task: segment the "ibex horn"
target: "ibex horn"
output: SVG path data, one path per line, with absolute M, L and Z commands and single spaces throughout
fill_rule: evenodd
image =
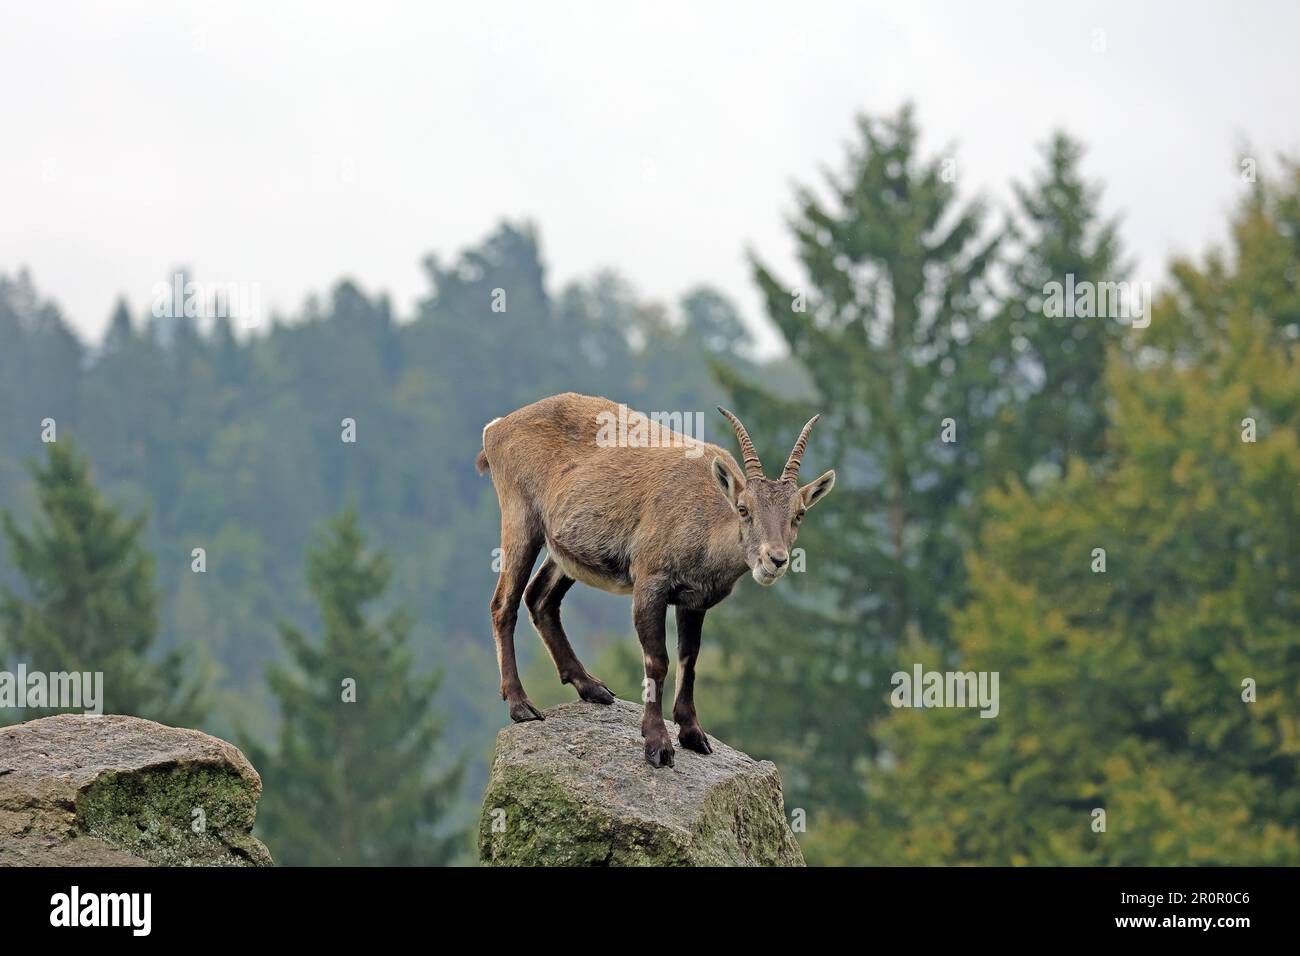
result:
M 793 482 L 797 481 L 801 460 L 806 449 L 808 439 L 812 428 L 821 416 L 816 414 L 803 428 L 782 473 L 781 480 Z
M 718 406 L 718 411 L 726 417 L 732 425 L 741 448 L 745 472 L 747 479 L 764 478 L 762 465 L 746 429 L 737 417 L 725 408 Z

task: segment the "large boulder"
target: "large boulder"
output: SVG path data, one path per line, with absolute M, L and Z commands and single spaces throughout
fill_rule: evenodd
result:
M 273 865 L 269 852 L 251 834 L 262 780 L 237 747 L 197 731 L 175 728 L 129 716 L 58 715 L 0 728 L 0 865 L 78 866 L 85 865 Z
M 713 754 L 705 756 L 677 747 L 674 767 L 653 768 L 644 761 L 640 727 L 641 707 L 623 700 L 607 706 L 578 701 L 544 711 L 544 720 L 514 724 L 500 731 L 480 821 L 479 856 L 486 865 L 558 866 L 592 865 L 711 866 L 752 865 L 803 866 L 803 855 L 787 823 L 779 774 L 774 764 L 752 758 L 710 737 Z M 668 723 L 675 741 L 678 728 Z

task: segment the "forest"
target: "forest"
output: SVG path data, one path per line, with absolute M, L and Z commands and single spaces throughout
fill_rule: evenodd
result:
M 890 115 L 859 117 L 846 155 L 825 157 L 834 173 L 790 196 L 799 274 L 779 274 L 758 248 L 749 261 L 765 314 L 746 315 L 703 277 L 672 302 L 649 300 L 612 269 L 558 286 L 547 273 L 543 223 L 506 221 L 450 258 L 426 257 L 427 293 L 409 314 L 349 279 L 250 330 L 230 315 L 180 315 L 144 294 L 117 303 L 102 341 L 82 341 L 40 280 L 17 267 L 0 281 L 0 669 L 104 671 L 105 709 L 201 729 L 239 743 L 265 780 L 257 832 L 280 863 L 308 865 L 473 865 L 472 830 L 495 734 L 504 724 L 487 606 L 497 574 L 498 507 L 491 483 L 473 468 L 485 422 L 544 396 L 572 390 L 704 422 L 704 438 L 735 449 L 720 403 L 742 416 L 765 459 L 782 460 L 804 420 L 822 414 L 804 461 L 813 474 L 836 468 L 838 484 L 800 533 L 801 565 L 769 590 L 747 579 L 710 615 L 699 665 L 701 722 L 724 742 L 778 764 L 808 862 L 821 865 L 1300 864 L 1300 369 L 1300 164 L 1282 156 L 1242 183 L 1220 247 L 1165 264 L 1141 319 L 1114 295 L 1090 309 L 1058 308 L 1060 291 L 1136 284 L 1120 218 L 1088 171 L 1086 146 L 1064 131 L 1027 150 L 1006 210 L 962 188 L 941 157 L 921 150 L 919 120 L 907 106 Z M 578 653 L 620 698 L 638 699 L 642 664 L 627 600 L 580 588 L 564 604 Z M 974 709 L 895 706 L 890 675 L 916 670 L 996 672 L 1001 699 L 991 720 Z M 525 621 L 516 634 L 525 684 L 540 707 L 572 699 Z M 765 323 L 780 333 L 781 355 L 758 352 L 752 330 Z M 0 724 L 34 718 L 37 709 L 4 708 Z

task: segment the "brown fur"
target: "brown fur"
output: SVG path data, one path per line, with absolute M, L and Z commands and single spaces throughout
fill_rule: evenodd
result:
M 576 580 L 604 590 L 633 595 L 633 617 L 645 656 L 647 702 L 642 726 L 648 760 L 655 765 L 672 764 L 673 750 L 662 719 L 660 697 L 667 670 L 664 617 L 669 604 L 677 607 L 681 680 L 674 712 L 683 745 L 707 753 L 710 747 L 696 717 L 693 699 L 694 666 L 704 612 L 727 596 L 746 570 L 768 585 L 785 573 L 800 517 L 835 481 L 831 471 L 800 490 L 794 481 L 810 421 L 782 480 L 767 480 L 755 469 L 748 481 L 728 451 L 714 444 L 700 444 L 650 423 L 653 447 L 601 447 L 597 442 L 602 412 L 618 416 L 619 405 L 606 399 L 567 393 L 533 403 L 487 425 L 476 464 L 480 473 L 489 470 L 502 508 L 502 572 L 490 606 L 501 674 L 501 692 L 515 721 L 541 718 L 519 682 L 512 638 L 520 598 L 553 658 L 563 682 L 572 684 L 584 700 L 607 703 L 614 697 L 577 659 L 559 622 L 559 602 Z M 527 577 L 542 547 L 549 553 L 529 582 Z

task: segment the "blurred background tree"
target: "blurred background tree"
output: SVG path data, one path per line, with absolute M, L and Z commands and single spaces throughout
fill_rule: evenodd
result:
M 400 608 L 376 620 L 367 619 L 366 608 L 382 598 L 393 576 L 387 555 L 367 551 L 355 510 L 347 509 L 329 523 L 326 533 L 308 554 L 308 582 L 320 610 L 321 638 L 314 641 L 290 624 L 280 628 L 293 665 L 268 668 L 268 683 L 279 704 L 280 728 L 277 747 L 270 749 L 252 738 L 245 748 L 265 781 L 258 819 L 259 832 L 280 864 L 316 866 L 339 865 L 437 866 L 453 861 L 461 838 L 445 831 L 445 816 L 454 801 L 462 772 L 458 761 L 446 759 L 443 725 L 430 706 L 441 683 L 441 673 L 416 674 L 410 644 L 411 620 Z
M 153 559 L 142 543 L 145 516 L 125 520 L 103 497 L 92 483 L 89 463 L 66 432 L 48 445 L 46 462 L 30 466 L 41 518 L 26 532 L 9 510 L 0 514 L 9 555 L 22 580 L 21 594 L 7 587 L 0 589 L 0 655 L 26 664 L 31 672 L 103 672 L 101 712 L 129 714 L 185 726 L 201 720 L 207 708 L 202 678 L 187 675 L 184 656 L 179 650 L 155 655 L 159 600 L 153 574 Z M 57 712 L 54 708 L 0 708 L 0 723 L 11 723 Z
M 990 360 L 1002 386 L 996 423 L 980 436 L 986 473 L 995 476 L 1009 473 L 1029 478 L 1037 467 L 1060 476 L 1074 456 L 1094 460 L 1102 454 L 1106 417 L 1104 383 L 1108 346 L 1120 346 L 1125 329 L 1119 322 L 1050 314 L 1044 307 L 1044 289 L 1050 282 L 1082 284 L 1125 281 L 1131 269 L 1122 259 L 1118 219 L 1103 219 L 1100 187 L 1086 182 L 1082 174 L 1083 145 L 1058 131 L 1044 149 L 1045 167 L 1027 184 L 1014 184 L 1015 201 L 1004 258 L 1007 282 L 990 339 L 995 344 Z

